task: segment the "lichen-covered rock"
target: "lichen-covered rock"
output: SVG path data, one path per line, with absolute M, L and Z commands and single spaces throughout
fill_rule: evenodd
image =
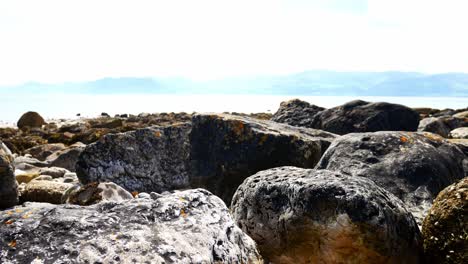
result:
M 443 188 L 464 177 L 463 161 L 465 156 L 459 148 L 439 136 L 429 133 L 399 132 L 377 132 L 373 133 L 358 133 L 345 135 L 335 140 L 322 158 L 316 168 L 338 171 L 352 175 L 365 177 L 371 179 L 379 186 L 384 188 L 401 199 L 420 224 L 430 207 L 434 198 Z
M 15 170 L 15 176 L 16 180 L 19 184 L 24 183 L 28 183 L 34 179 L 40 176 L 39 172 L 35 171 L 36 172 L 27 172 L 21 171 L 23 172 L 17 173 Z
M 369 179 L 351 176 L 326 170 L 315 170 L 290 167 L 281 167 L 260 172 L 246 179 L 234 195 L 231 207 L 233 217 L 239 226 L 256 241 L 263 258 L 274 263 L 420 263 L 422 248 L 422 241 L 416 222 L 398 198 L 379 187 Z
M 188 168 L 189 147 L 188 136 L 191 126 L 187 122 L 179 125 L 164 127 L 153 127 L 125 133 L 105 135 L 99 142 L 88 145 L 79 157 L 76 167 L 77 175 L 82 183 L 101 182 L 109 181 L 113 182 L 129 191 L 159 192 L 187 187 L 189 185 Z
M 206 114 L 193 115 L 192 123 L 193 127 L 190 135 L 191 149 L 191 163 L 192 167 L 191 180 L 192 186 L 205 188 L 222 198 L 228 205 L 235 191 L 245 178 L 259 171 L 274 167 L 290 165 L 305 168 L 313 168 L 336 135 L 324 131 L 312 129 L 295 127 L 270 121 L 258 120 L 246 117 L 221 114 L 212 115 Z
M 70 188 L 74 185 L 73 184 L 67 183 L 63 183 L 50 180 L 40 180 L 39 178 L 44 176 L 40 176 L 26 184 L 23 190 L 21 190 L 20 197 L 21 201 L 26 202 L 43 202 L 55 204 L 59 204 L 63 203 L 62 197 L 66 192 Z
M 80 188 L 72 191 L 63 198 L 67 203 L 81 205 L 89 205 L 97 203 L 104 201 L 121 202 L 133 198 L 132 194 L 114 183 L 106 182 L 99 183 L 95 182 L 82 186 Z
M 0 223 L 7 223 L 5 227 L 0 228 L 0 262 L 13 264 L 37 262 L 44 263 L 262 263 L 254 242 L 235 225 L 225 205 L 219 198 L 204 190 L 198 189 L 162 195 L 154 198 L 126 200 L 120 203 L 104 202 L 89 206 L 67 205 L 55 205 L 36 203 L 28 203 L 0 214 Z
M 18 203 L 18 188 L 14 172 L 15 168 L 13 164 L 13 159 L 11 151 L 0 141 L 0 209 L 11 207 Z
M 468 263 L 468 177 L 444 189 L 436 198 L 432 207 L 424 220 L 422 228 L 422 233 L 424 240 L 424 248 L 426 259 L 426 263 L 451 263 L 455 264 L 462 263 Z
M 28 149 L 24 151 L 24 154 L 31 154 L 32 157 L 37 159 L 41 161 L 45 161 L 46 158 L 52 154 L 58 151 L 65 149 L 67 147 L 62 143 L 55 143 L 53 144 L 46 144 L 33 147 Z
M 468 139 L 468 127 L 460 127 L 455 129 L 450 132 L 449 137 L 457 139 Z
M 315 105 L 312 105 L 307 102 L 298 99 L 294 99 L 289 101 L 285 101 L 280 104 L 280 107 L 276 113 L 272 116 L 271 120 L 277 122 L 281 123 L 285 123 L 293 126 L 306 127 L 313 128 L 314 116 L 319 112 L 326 109 Z
M 29 111 L 31 112 L 27 112 L 21 116 L 17 123 L 18 128 L 24 130 L 22 129 L 33 128 L 40 128 L 44 125 L 46 124 L 46 123 L 42 116 L 36 112 Z
M 54 167 L 58 167 L 67 169 L 68 171 L 75 172 L 76 166 L 77 161 L 79 156 L 84 149 L 85 145 L 81 143 L 76 143 L 65 149 L 64 150 L 58 151 L 47 157 L 46 161 L 48 162 L 49 166 Z
M 314 119 L 313 128 L 322 129 L 334 133 L 342 135 L 347 133 L 360 132 L 391 131 L 416 131 L 419 123 L 419 114 L 412 109 L 402 105 L 388 103 L 382 102 L 372 103 L 359 100 L 356 100 L 337 107 L 332 108 L 322 111 L 316 115 Z

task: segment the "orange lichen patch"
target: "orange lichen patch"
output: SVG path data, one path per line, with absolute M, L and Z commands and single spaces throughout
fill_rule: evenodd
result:
M 9 247 L 16 247 L 17 243 L 16 240 L 14 240 L 9 243 L 8 244 Z
M 12 219 L 5 221 L 6 226 L 7 225 L 10 225 L 14 223 L 14 220 L 10 220 Z
M 400 141 L 404 143 L 408 142 L 408 138 L 404 136 L 400 136 Z
M 14 213 L 12 211 L 8 211 L 4 214 L 8 215 L 12 215 Z
M 15 212 L 18 213 L 22 213 L 24 211 L 20 209 L 16 209 Z
M 187 213 L 182 209 L 181 208 L 180 215 L 185 218 L 187 217 Z
M 131 196 L 135 197 L 140 193 L 138 191 L 134 191 L 130 193 L 133 195 Z
M 155 137 L 161 137 L 161 132 L 159 131 L 157 131 L 154 133 Z
M 21 217 L 24 219 L 26 219 L 30 217 L 31 215 L 31 213 L 29 212 L 27 213 L 26 213 Z

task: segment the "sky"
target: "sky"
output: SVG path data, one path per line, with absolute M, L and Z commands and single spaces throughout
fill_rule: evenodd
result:
M 392 70 L 430 73 L 453 72 L 468 72 L 468 15 L 468 1 L 464 0 L 224 0 L 124 0 L 0 0 L 0 85 L 11 85 L 32 81 L 49 83 L 92 80 L 107 77 L 162 77 L 174 76 L 202 80 L 217 79 L 234 76 L 276 75 L 318 69 L 345 71 L 381 71 Z

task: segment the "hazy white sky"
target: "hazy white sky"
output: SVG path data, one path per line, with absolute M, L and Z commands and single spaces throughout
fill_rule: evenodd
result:
M 0 0 L 0 84 L 12 84 L 30 81 L 53 82 L 89 80 L 112 76 L 179 76 L 197 79 L 211 79 L 237 75 L 280 74 L 313 69 L 325 69 L 349 71 L 368 70 L 372 71 L 393 70 L 431 72 L 468 72 L 468 0 L 309 0 L 186 0 L 130 0 L 126 1 L 112 0 Z

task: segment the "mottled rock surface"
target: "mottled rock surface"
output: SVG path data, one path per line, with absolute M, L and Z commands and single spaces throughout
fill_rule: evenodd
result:
M 222 198 L 228 205 L 235 191 L 245 178 L 259 171 L 270 168 L 288 165 L 306 168 L 313 168 L 336 135 L 323 131 L 305 128 L 299 128 L 270 121 L 258 120 L 246 117 L 227 115 L 218 115 L 200 114 L 193 116 L 192 122 L 193 126 L 190 136 L 191 148 L 191 153 L 190 157 L 192 166 L 191 181 L 192 186 L 206 188 Z
M 68 171 L 75 172 L 76 166 L 77 161 L 79 156 L 84 149 L 85 145 L 81 143 L 76 143 L 73 145 L 68 147 L 68 148 L 58 151 L 47 157 L 46 161 L 48 162 L 49 166 L 56 167 L 64 168 L 68 170 Z
M 13 164 L 13 159 L 11 151 L 0 141 L 0 209 L 7 208 L 16 205 L 18 202 L 18 188 L 14 172 L 15 168 Z
M 468 263 L 468 177 L 446 188 L 436 198 L 433 205 L 424 221 L 422 229 L 422 233 L 424 240 L 424 249 L 427 259 L 427 263 Z
M 419 125 L 418 131 L 425 132 L 429 132 L 437 134 L 446 138 L 450 136 L 450 132 L 455 129 L 462 127 L 468 127 L 468 118 L 451 116 L 442 116 L 440 117 L 433 117 L 422 119 Z
M 20 194 L 20 198 L 22 202 L 43 202 L 55 204 L 59 204 L 63 203 L 62 197 L 66 192 L 70 188 L 74 185 L 73 184 L 67 183 L 63 183 L 46 179 L 41 180 L 40 176 L 26 184 L 26 186 L 22 189 Z
M 219 198 L 204 190 L 198 189 L 163 195 L 150 199 L 131 199 L 120 203 L 106 202 L 84 207 L 76 205 L 55 205 L 36 203 L 28 203 L 0 214 L 0 223 L 5 224 L 0 230 L 0 263 L 30 263 L 35 260 L 41 263 L 262 263 L 253 241 L 235 225 L 225 205 Z
M 459 148 L 439 136 L 429 133 L 397 132 L 376 132 L 374 133 L 356 133 L 343 136 L 334 141 L 322 158 L 316 168 L 338 171 L 352 175 L 365 177 L 372 180 L 378 185 L 402 199 L 410 212 L 412 212 L 419 224 L 425 216 L 437 194 L 447 186 L 464 177 L 463 161 L 465 156 Z
M 76 167 L 77 175 L 82 183 L 101 182 L 109 181 L 113 182 L 129 191 L 148 192 L 160 192 L 189 186 L 188 167 L 189 146 L 188 137 L 191 127 L 187 122 L 179 125 L 164 127 L 153 127 L 125 133 L 109 134 L 96 143 L 88 145 L 79 157 Z
M 370 180 L 362 177 L 356 177 L 326 170 L 315 170 L 290 167 L 281 167 L 260 172 L 246 179 L 236 192 L 231 205 L 233 216 L 238 225 L 257 242 L 260 251 L 264 258 L 275 263 L 419 263 L 422 249 L 422 242 L 417 225 L 412 215 L 406 211 L 402 202 L 396 197 L 378 186 Z
M 282 102 L 277 112 L 272 116 L 271 120 L 276 122 L 288 124 L 293 126 L 306 127 L 313 128 L 314 120 L 314 116 L 319 112 L 325 110 L 325 108 L 314 105 L 309 104 L 308 102 L 302 101 L 298 99 L 293 99 L 293 100 Z
M 449 137 L 457 139 L 468 139 L 468 127 L 460 127 L 455 129 L 450 132 Z
M 23 114 L 17 122 L 17 125 L 19 129 L 33 128 L 40 128 L 44 125 L 46 124 L 46 123 L 42 116 L 36 112 L 34 112 L 30 111 Z
M 76 190 L 71 191 L 67 196 L 63 198 L 67 203 L 81 205 L 89 205 L 98 203 L 104 201 L 121 202 L 129 199 L 133 199 L 132 194 L 114 183 L 106 182 L 99 183 L 95 182 L 83 186 Z
M 56 143 L 54 144 L 46 144 L 33 147 L 28 149 L 23 152 L 25 154 L 31 154 L 33 158 L 35 158 L 41 161 L 45 161 L 46 158 L 52 154 L 58 151 L 65 149 L 67 147 L 62 143 Z

